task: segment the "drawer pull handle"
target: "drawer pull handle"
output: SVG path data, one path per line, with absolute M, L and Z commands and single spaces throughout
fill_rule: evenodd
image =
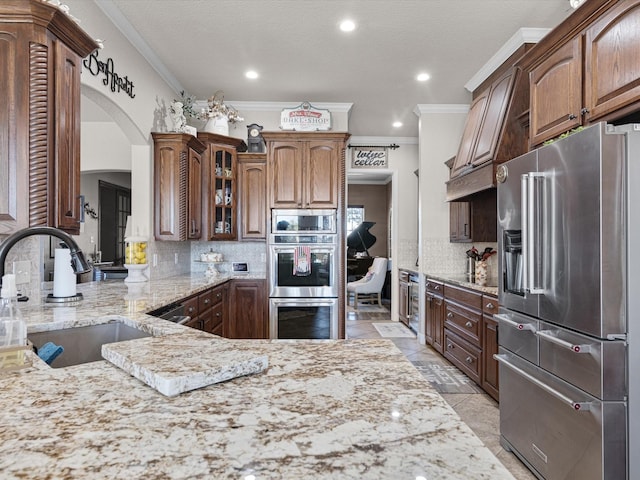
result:
M 220 311 L 219 313 L 218 311 L 216 314 L 216 317 L 220 317 L 221 315 Z
M 472 322 L 468 321 L 465 324 L 466 327 L 470 329 L 470 328 L 474 327 L 473 326 Z
M 204 301 L 205 305 L 210 303 L 210 299 L 205 299 Z
M 553 331 L 536 331 L 535 333 L 538 337 L 558 345 L 575 353 L 591 353 L 591 345 L 587 344 L 574 344 L 565 341 L 553 335 Z
M 453 318 L 454 315 L 452 314 L 454 313 L 448 312 L 447 314 L 447 318 Z
M 473 359 L 469 356 L 466 358 L 466 362 L 469 364 L 473 363 Z
M 494 309 L 495 307 L 493 303 L 489 302 L 486 306 L 487 309 Z
M 453 349 L 454 347 L 454 345 L 450 343 L 448 345 L 447 343 L 447 348 L 449 349 Z

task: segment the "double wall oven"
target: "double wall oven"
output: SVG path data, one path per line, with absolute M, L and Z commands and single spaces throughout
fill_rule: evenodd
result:
M 268 252 L 269 256 L 270 337 L 285 339 L 322 339 L 337 338 L 338 322 L 337 316 L 338 306 L 338 273 L 337 214 L 336 210 L 283 210 L 273 209 L 272 213 Z

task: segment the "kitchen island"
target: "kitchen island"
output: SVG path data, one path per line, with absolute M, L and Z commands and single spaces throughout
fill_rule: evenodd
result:
M 105 360 L 56 370 L 34 358 L 34 367 L 0 377 L 0 470 L 3 478 L 236 478 L 240 479 L 303 478 L 510 479 L 509 473 L 389 340 L 227 340 L 152 317 L 136 310 L 143 300 L 124 300 L 130 294 L 125 284 L 104 282 L 82 288 L 85 299 L 82 306 L 68 307 L 63 319 L 43 305 L 41 319 L 36 318 L 37 305 L 25 308 L 31 331 L 116 320 L 143 328 L 166 341 L 166 351 L 204 337 L 251 354 L 265 354 L 269 360 L 268 370 L 167 398 Z M 150 283 L 147 310 L 172 301 L 173 289 L 188 284 L 192 290 L 175 292 L 176 299 L 206 286 L 198 278 L 169 278 L 164 285 Z M 97 305 L 91 305 L 94 294 Z

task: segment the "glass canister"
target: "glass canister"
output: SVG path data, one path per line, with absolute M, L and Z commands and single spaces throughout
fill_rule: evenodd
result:
M 147 264 L 147 243 L 146 239 L 142 238 L 131 237 L 125 239 L 125 264 L 134 265 L 142 265 Z

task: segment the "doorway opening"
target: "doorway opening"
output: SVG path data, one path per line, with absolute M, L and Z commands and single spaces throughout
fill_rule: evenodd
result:
M 127 218 L 131 213 L 131 190 L 127 188 L 101 180 L 99 182 L 99 206 L 100 210 L 99 225 L 99 236 L 103 262 L 113 262 L 114 265 L 120 265 L 124 264 L 125 252 L 125 231 Z

